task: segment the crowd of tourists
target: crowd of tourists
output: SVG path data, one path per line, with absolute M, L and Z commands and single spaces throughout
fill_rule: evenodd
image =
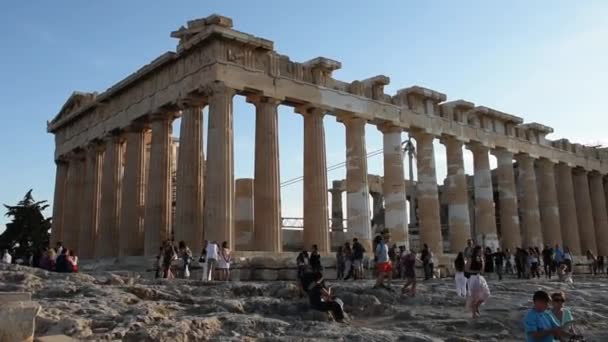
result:
M 32 253 L 29 258 L 16 260 L 13 258 L 8 249 L 4 249 L 1 262 L 7 264 L 17 263 L 22 265 L 34 267 L 56 272 L 65 273 L 69 273 L 78 272 L 78 257 L 75 251 L 64 247 L 61 241 L 57 243 L 55 248 L 51 247 Z
M 191 275 L 191 267 L 192 263 L 195 259 L 191 250 L 184 241 L 180 241 L 176 247 L 173 240 L 166 240 L 159 249 L 159 252 L 156 258 L 155 271 L 155 277 L 168 279 L 179 278 L 188 279 Z M 205 241 L 198 262 L 202 269 L 202 274 L 201 278 L 204 282 L 213 280 L 226 281 L 230 280 L 230 267 L 232 260 L 232 251 L 228 248 L 228 244 L 225 240 L 220 247 L 216 241 Z

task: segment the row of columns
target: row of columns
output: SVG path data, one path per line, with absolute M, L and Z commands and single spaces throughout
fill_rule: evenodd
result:
M 83 151 L 73 153 L 67 161 L 58 161 L 57 169 L 52 240 L 62 239 L 67 246 L 78 246 L 83 257 L 106 257 L 156 254 L 162 241 L 171 237 L 171 128 L 176 112 L 154 114 L 145 122 L 135 122 L 124 131 L 111 133 L 104 141 L 95 141 Z M 502 247 L 539 246 L 545 244 L 567 244 L 575 254 L 588 249 L 608 255 L 608 219 L 606 213 L 606 189 L 602 176 L 543 159 L 536 160 L 527 154 L 516 154 L 504 149 L 492 149 L 472 141 L 466 146 L 474 155 L 475 237 L 478 243 L 495 248 L 499 246 L 489 153 L 496 155 Z M 195 249 L 202 248 L 203 232 L 205 239 L 234 244 L 235 207 L 233 114 L 232 101 L 235 91 L 218 82 L 208 88 L 207 96 L 181 103 L 182 118 L 177 172 L 175 224 L 173 230 L 175 239 L 187 241 Z M 277 252 L 281 251 L 280 188 L 277 99 L 251 94 L 247 100 L 256 106 L 255 145 L 255 175 L 252 186 L 254 207 L 253 246 L 255 250 Z M 304 246 L 317 245 L 321 252 L 329 251 L 329 233 L 325 133 L 323 123 L 324 109 L 299 105 L 295 110 L 304 117 Z M 372 239 L 365 134 L 366 120 L 347 113 L 338 113 L 338 120 L 345 125 L 346 133 L 348 239 L 357 237 L 369 251 Z M 408 246 L 406 195 L 401 137 L 402 129 L 389 124 L 381 124 L 377 127 L 383 134 L 384 166 L 385 226 L 398 244 Z M 420 240 L 436 253 L 442 253 L 443 247 L 433 143 L 436 136 L 422 131 L 411 131 L 417 143 L 417 195 L 420 223 Z M 440 141 L 446 146 L 448 168 L 446 186 L 450 243 L 454 251 L 462 249 L 471 235 L 466 178 L 462 153 L 464 142 L 454 137 L 443 136 Z M 206 163 L 202 149 L 203 141 L 202 108 L 209 106 L 208 145 Z M 513 168 L 514 157 L 518 164 L 518 178 L 516 183 Z M 146 152 L 148 129 L 151 134 L 149 158 Z M 343 222 L 332 222 L 333 230 L 340 230 Z
M 606 200 L 608 191 L 601 175 L 596 172 L 588 172 L 580 168 L 573 168 L 563 163 L 556 163 L 544 158 L 536 159 L 529 155 L 520 153 L 514 156 L 512 152 L 500 148 L 492 150 L 477 143 L 468 143 L 467 148 L 473 152 L 476 232 L 474 237 L 479 244 L 495 248 L 501 245 L 505 248 L 551 245 L 567 245 L 575 255 L 588 251 L 605 255 L 608 251 L 608 222 Z M 442 137 L 441 141 L 446 147 L 448 167 L 446 189 L 451 250 L 457 251 L 462 249 L 471 233 L 466 182 L 463 165 L 462 142 L 453 137 Z M 429 244 L 429 227 L 440 233 L 435 224 L 429 225 L 429 216 L 434 223 L 436 207 L 433 200 L 434 190 L 429 187 L 434 171 L 428 165 L 430 146 L 428 134 L 417 134 L 419 160 L 419 190 L 426 198 L 426 210 L 421 210 L 421 241 Z M 489 152 L 497 157 L 497 169 L 498 203 L 494 202 L 491 171 L 489 163 Z M 499 206 L 501 233 L 501 244 L 498 239 L 495 215 L 495 206 Z M 518 164 L 518 179 L 514 178 L 513 159 Z

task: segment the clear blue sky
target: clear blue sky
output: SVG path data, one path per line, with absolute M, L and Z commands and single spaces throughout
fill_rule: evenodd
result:
M 334 73 L 337 78 L 347 81 L 383 74 L 392 78 L 387 92 L 417 84 L 447 93 L 449 99 L 465 99 L 554 127 L 556 132 L 549 138 L 567 137 L 585 143 L 608 141 L 605 98 L 608 78 L 608 1 L 374 1 L 127 1 L 60 1 L 33 0 L 29 1 L 4 1 L 0 6 L 0 120 L 0 203 L 14 204 L 32 187 L 36 198 L 52 201 L 54 184 L 53 137 L 46 133 L 46 121 L 54 116 L 73 90 L 102 91 L 167 50 L 174 50 L 176 43 L 168 34 L 190 19 L 219 13 L 233 18 L 235 28 L 274 41 L 276 50 L 300 62 L 321 55 L 341 61 L 344 69 Z M 282 181 L 302 175 L 302 119 L 283 106 L 280 111 L 281 177 Z M 253 108 L 237 98 L 235 107 L 236 177 L 253 177 Z M 344 128 L 329 116 L 326 121 L 329 166 L 344 160 Z M 283 216 L 300 216 L 301 184 L 283 190 Z M 367 126 L 368 152 L 381 147 L 381 136 L 373 126 Z M 437 167 L 440 178 L 445 174 L 443 148 L 438 146 Z M 369 161 L 370 172 L 382 172 L 381 156 Z M 343 170 L 330 173 L 330 179 L 343 178 Z M 0 232 L 6 219 L 1 217 Z M 467 170 L 473 165 L 468 157 Z

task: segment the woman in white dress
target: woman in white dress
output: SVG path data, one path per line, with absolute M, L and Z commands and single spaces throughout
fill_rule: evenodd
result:
M 467 300 L 467 304 L 470 308 L 472 312 L 472 318 L 476 318 L 480 316 L 479 308 L 490 296 L 490 290 L 486 281 L 482 275 L 484 268 L 484 260 L 481 251 L 482 251 L 481 246 L 476 246 L 470 259 L 466 261 L 465 269 L 470 275 L 468 282 L 468 289 L 469 291 Z
M 224 241 L 220 250 L 218 263 L 219 277 L 219 281 L 228 281 L 230 277 L 231 252 L 226 241 Z

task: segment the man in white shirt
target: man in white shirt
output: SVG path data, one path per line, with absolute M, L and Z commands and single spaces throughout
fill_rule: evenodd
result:
M 12 257 L 9 253 L 7 249 L 5 249 L 3 253 L 2 259 L 2 263 L 11 264 L 12 262 Z
M 208 274 L 207 278 L 209 281 L 213 280 L 214 273 L 219 255 L 219 248 L 216 242 L 214 241 L 210 241 L 207 246 L 206 249 L 206 254 L 207 270 Z

